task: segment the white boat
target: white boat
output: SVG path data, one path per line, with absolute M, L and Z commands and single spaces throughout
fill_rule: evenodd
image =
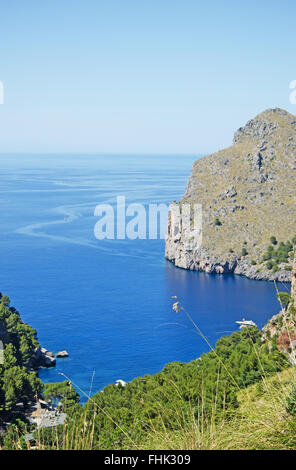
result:
M 251 320 L 245 320 L 243 317 L 242 321 L 236 321 L 236 323 L 240 325 L 240 329 L 245 328 L 243 327 L 253 326 L 257 327 L 257 325 Z

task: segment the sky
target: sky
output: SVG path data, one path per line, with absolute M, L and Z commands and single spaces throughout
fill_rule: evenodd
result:
M 248 0 L 247 2 L 228 0 L 0 0 L 0 79 L 4 88 L 4 103 L 0 105 L 0 153 L 48 153 L 197 154 L 209 153 L 230 145 L 235 130 L 257 114 L 268 108 L 281 107 L 296 115 L 296 105 L 289 102 L 289 83 L 296 79 L 295 0 Z

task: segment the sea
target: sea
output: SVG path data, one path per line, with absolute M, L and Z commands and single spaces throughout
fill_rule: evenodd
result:
M 0 233 L 0 291 L 8 295 L 12 305 L 20 312 L 22 320 L 36 328 L 41 345 L 51 351 L 68 350 L 69 358 L 57 359 L 56 367 L 39 371 L 40 378 L 45 382 L 59 382 L 69 378 L 78 389 L 82 402 L 105 386 L 118 380 L 130 381 L 135 377 L 158 372 L 169 362 L 177 361 L 188 362 L 209 351 L 209 346 L 183 311 L 176 312 L 172 307 L 176 296 L 212 346 L 221 336 L 230 334 L 238 329 L 237 321 L 243 318 L 254 321 L 260 329 L 268 318 L 279 311 L 274 284 L 270 282 L 256 281 L 235 275 L 217 275 L 189 271 L 178 268 L 164 258 L 165 242 L 160 233 L 154 238 L 97 239 L 94 230 L 99 218 L 95 209 L 103 204 L 116 210 L 117 197 L 125 197 L 127 206 L 134 203 L 141 204 L 148 212 L 149 204 L 167 204 L 181 198 L 184 193 L 192 164 L 200 156 L 188 155 L 0 155 L 0 198 L 1 202 Z M 278 286 L 284 291 L 288 286 Z

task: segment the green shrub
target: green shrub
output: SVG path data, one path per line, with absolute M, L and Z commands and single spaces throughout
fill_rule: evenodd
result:
M 291 302 L 292 298 L 290 293 L 286 292 L 278 292 L 277 297 L 280 303 L 283 307 L 285 307 Z
M 271 236 L 270 239 L 271 243 L 274 245 L 276 245 L 278 243 L 275 236 Z
M 273 268 L 273 262 L 272 261 L 268 261 L 266 264 L 267 269 L 270 270 Z
M 292 415 L 295 415 L 296 413 L 296 385 L 294 385 L 292 390 L 289 396 L 287 397 L 285 405 L 286 412 Z
M 278 265 L 282 263 L 286 264 L 292 259 L 294 254 L 293 251 L 293 246 L 289 239 L 286 243 L 282 242 L 278 245 L 278 248 L 276 248 L 272 245 L 269 245 L 266 252 L 263 254 L 262 262 L 273 260 L 273 266 L 271 263 L 267 263 L 267 268 L 270 269 L 278 270 Z M 271 237 L 270 240 L 274 245 L 275 237 Z M 276 244 L 278 243 L 276 240 Z
M 275 263 L 273 263 L 273 271 L 274 273 L 279 271 L 279 266 Z

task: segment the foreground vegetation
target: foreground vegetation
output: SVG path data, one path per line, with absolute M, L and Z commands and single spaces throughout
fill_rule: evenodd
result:
M 47 384 L 43 391 L 43 397 L 61 403 L 68 416 L 65 426 L 35 430 L 35 449 L 166 449 L 296 449 L 296 403 L 295 370 L 273 342 L 262 343 L 262 333 L 255 327 L 248 327 L 219 339 L 215 349 L 211 348 L 210 352 L 187 364 L 178 362 L 169 364 L 159 373 L 136 378 L 125 386 L 109 385 L 89 399 L 84 406 L 79 405 L 75 386 L 69 378 L 58 384 Z M 29 429 L 25 422 L 18 422 L 9 428 L 1 445 L 3 449 L 21 449 L 28 448 L 23 436 Z M 176 301 L 173 308 L 178 312 L 184 313 L 193 321 L 180 304 Z M 198 327 L 194 324 L 198 333 L 207 341 Z
M 84 407 L 74 407 L 69 411 L 69 418 L 66 426 L 53 430 L 44 430 L 35 434 L 39 448 L 62 449 L 178 449 L 239 448 L 246 439 L 248 426 L 260 429 L 266 433 L 274 410 L 287 416 L 284 400 L 290 393 L 291 383 L 292 371 L 286 372 L 289 364 L 284 356 L 275 349 L 269 351 L 267 345 L 261 344 L 261 332 L 256 327 L 249 327 L 222 338 L 217 342 L 216 349 L 187 364 L 176 362 L 169 364 L 159 373 L 135 379 L 125 386 L 109 385 L 90 399 Z M 266 407 L 260 407 L 256 402 L 257 398 L 266 400 Z M 289 415 L 287 422 L 293 429 L 294 417 Z M 271 415 L 262 416 L 268 409 Z M 226 434 L 222 444 L 222 430 Z M 254 438 L 251 445 L 256 448 Z M 240 435 L 240 439 L 236 441 L 236 435 Z M 256 447 L 263 444 L 259 440 Z M 276 408 L 271 402 L 276 402 Z M 273 377 L 273 383 L 269 377 Z

